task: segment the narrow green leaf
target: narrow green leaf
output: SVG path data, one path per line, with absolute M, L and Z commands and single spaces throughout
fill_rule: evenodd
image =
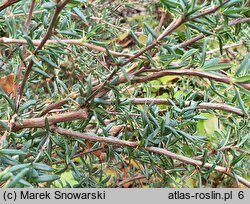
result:
M 185 52 L 181 59 L 182 63 L 183 62 L 188 59 L 188 58 L 192 56 L 197 52 L 198 52 L 198 49 L 192 49 L 187 52 Z
M 78 105 L 84 106 L 86 102 L 85 98 L 81 96 L 80 96 L 76 98 L 76 102 L 80 104 Z
M 244 74 L 242 75 L 246 74 L 246 71 L 250 69 L 250 53 L 248 53 L 245 57 L 240 66 L 238 70 L 237 70 L 235 75 L 238 76 L 241 74 Z
M 238 156 L 234 157 L 231 163 L 230 162 L 230 166 L 234 166 L 235 165 L 247 156 L 247 153 L 243 153 Z
M 238 139 L 240 140 L 238 142 L 236 146 L 235 144 L 235 147 L 239 147 L 244 144 L 247 140 L 250 140 L 250 132 L 244 136 Z
M 6 188 L 10 188 L 15 187 L 16 183 L 21 179 L 28 173 L 29 169 L 30 168 L 25 168 L 12 178 L 10 182 L 8 183 L 7 184 Z
M 81 97 L 84 97 L 85 96 L 84 93 L 83 89 L 84 85 L 82 82 L 80 87 L 79 85 L 79 92 Z
M 101 98 L 94 98 L 94 102 L 98 104 L 106 105 L 110 105 L 110 102 L 107 101 Z
M 145 21 L 144 23 L 145 27 L 148 32 L 156 39 L 157 39 L 157 36 L 154 30 L 155 29 L 152 29 Z
M 223 8 L 228 8 L 232 7 L 232 6 L 237 4 L 242 3 L 242 0 L 231 0 L 229 1 L 223 5 Z
M 228 142 L 231 135 L 231 129 L 233 129 L 229 126 L 227 129 L 227 136 L 225 141 L 222 141 L 222 146 L 221 144 L 220 148 L 225 147 Z
M 2 121 L 0 121 L 0 126 L 4 128 L 5 130 L 9 131 L 10 129 L 10 128 L 6 122 Z
M 92 77 L 91 72 L 87 78 L 87 97 L 91 95 L 92 91 Z
M 20 150 L 10 149 L 1 149 L 0 152 L 0 154 L 5 155 L 26 155 L 27 153 Z
M 42 3 L 42 7 L 45 9 L 49 9 L 48 10 L 56 7 L 56 3 L 53 1 L 49 2 L 47 2 L 43 4 Z
M 202 160 L 202 164 L 200 168 L 202 168 L 206 162 L 208 157 L 208 151 L 206 148 L 203 154 Z
M 201 115 L 197 115 L 193 117 L 193 119 L 198 120 L 208 120 L 207 117 Z
M 23 34 L 23 38 L 26 39 L 28 46 L 33 50 L 35 50 L 35 47 L 32 40 L 29 36 L 25 34 L 24 36 Z
M 49 122 L 47 117 L 45 117 L 45 124 L 46 132 L 49 133 L 50 129 Z
M 12 177 L 13 175 L 13 174 L 5 169 L 4 171 L 0 172 L 0 182 L 5 181 Z
M 15 105 L 13 100 L 9 97 L 8 97 L 7 93 L 6 95 L 5 93 L 0 86 L 0 98 L 2 96 L 6 99 L 10 106 L 13 111 L 15 110 Z
M 235 24 L 235 34 L 236 36 L 239 35 L 239 34 L 241 30 L 241 24 L 237 24 L 236 26 Z
M 40 56 L 39 54 L 39 58 L 40 58 L 47 63 L 53 67 L 58 68 L 57 64 L 56 64 L 48 58 L 43 56 Z
M 24 187 L 34 188 L 33 187 L 33 185 L 26 181 L 27 180 L 22 179 L 21 178 L 18 182 L 23 185 L 24 185 Z
M 212 167 L 207 170 L 202 172 L 202 173 L 207 175 L 214 171 L 215 167 L 217 166 L 216 163 L 213 163 Z
M 105 46 L 106 52 L 108 56 L 112 62 L 116 62 L 116 58 L 111 54 L 107 46 Z
M 220 53 L 222 56 L 223 54 L 223 38 L 219 35 L 217 35 L 219 43 Z
M 11 167 L 8 171 L 11 172 L 20 171 L 20 170 L 28 167 L 32 164 L 29 163 L 25 163 L 27 164 L 19 164 Z
M 131 34 L 138 46 L 141 46 L 141 44 L 135 33 L 131 30 L 130 31 Z
M 58 79 L 57 80 L 58 83 L 61 88 L 61 93 L 64 94 L 66 92 L 68 92 L 68 89 L 66 85 L 62 80 Z M 64 91 L 65 91 L 65 92 L 64 93 Z
M 192 0 L 191 3 L 191 4 L 186 15 L 189 16 L 202 9 L 204 7 L 196 4 L 196 0 Z
M 35 169 L 45 171 L 52 172 L 55 170 L 53 168 L 45 164 L 39 163 L 33 163 L 32 165 Z
M 112 175 L 108 175 L 104 180 L 100 180 L 100 184 L 102 184 L 102 185 L 106 183 L 110 180 L 111 176 Z M 99 177 L 102 178 L 104 177 Z
M 242 77 L 237 77 L 235 80 L 235 82 L 241 83 L 244 82 L 245 83 L 250 82 L 250 73 L 249 75 L 241 76 Z
M 121 70 L 124 75 L 126 79 L 129 83 L 130 85 L 131 83 L 131 81 L 129 76 L 124 67 L 121 67 Z
M 208 66 L 203 67 L 201 68 L 205 71 L 215 71 L 220 70 L 227 69 L 232 67 L 232 64 L 225 63 L 223 64 L 216 64 Z
M 73 9 L 76 14 L 80 17 L 80 19 L 86 22 L 86 18 L 84 14 L 82 12 L 78 7 L 74 7 Z
M 56 80 L 55 79 L 53 83 L 54 91 L 54 96 L 58 96 L 59 92 L 58 85 Z
M 29 108 L 31 106 L 32 106 L 36 105 L 38 101 L 36 100 L 29 100 L 27 101 L 23 104 L 22 105 L 19 109 L 19 113 L 21 113 L 25 110 Z
M 180 136 L 176 130 L 170 126 L 164 126 L 167 128 L 172 132 L 175 136 L 180 137 Z
M 99 122 L 103 125 L 105 125 L 105 123 L 102 117 L 98 112 L 94 110 L 93 112 L 95 117 L 98 121 Z
M 249 117 L 248 111 L 240 95 L 238 88 L 234 86 L 235 94 L 236 92 L 236 97 L 238 101 L 240 107 L 246 117 Z
M 223 14 L 225 15 L 238 14 L 243 13 L 247 11 L 250 11 L 250 9 L 245 7 L 241 7 L 243 8 L 232 8 L 224 10 Z
M 202 49 L 201 62 L 201 67 L 205 64 L 206 58 L 206 53 L 207 43 L 207 39 L 205 39 L 203 45 Z
M 47 78 L 51 78 L 50 77 L 46 72 L 39 68 L 38 67 L 34 67 L 33 70 L 38 73 L 42 75 Z
M 213 33 L 212 32 L 205 29 L 200 26 L 190 23 L 187 23 L 185 24 L 192 28 L 199 31 L 200 32 L 207 35 L 213 35 Z
M 51 98 L 53 94 L 52 95 L 52 91 L 50 85 L 48 81 L 46 81 L 46 85 L 50 96 Z
M 37 177 L 37 178 L 34 179 L 34 182 L 40 183 L 41 182 L 49 182 L 60 179 L 60 176 L 56 175 L 52 175 L 46 174 L 47 175 L 42 175 Z
M 162 4 L 166 6 L 168 8 L 176 8 L 180 6 L 180 3 L 178 1 L 174 0 L 160 0 Z

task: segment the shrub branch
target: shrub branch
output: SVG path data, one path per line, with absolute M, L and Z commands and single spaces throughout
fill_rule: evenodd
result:
M 7 0 L 1 5 L 0 6 L 0 12 L 10 6 L 20 1 L 21 0 Z
M 181 75 L 194 76 L 198 77 L 205 78 L 219 82 L 220 82 L 231 85 L 231 84 L 235 83 L 234 80 L 225 76 L 221 75 L 218 75 L 203 71 L 196 70 L 192 69 L 186 69 L 170 70 L 171 69 L 167 70 L 158 71 L 155 73 L 150 74 L 146 76 L 140 77 L 134 77 L 132 80 L 133 83 L 139 83 L 154 80 L 164 76 L 171 75 Z M 240 83 L 236 83 L 237 84 L 248 90 L 250 90 L 250 84 Z
M 62 122 L 67 122 L 77 120 L 83 120 L 87 118 L 88 116 L 88 110 L 85 108 L 86 109 L 82 109 L 75 111 L 64 113 L 59 114 L 59 113 L 56 114 L 51 116 L 47 116 L 50 125 Z M 17 121 L 13 124 L 12 132 L 13 131 L 18 131 L 25 128 L 44 128 L 45 126 L 45 118 L 47 117 L 39 117 L 35 118 L 23 119 L 21 123 Z M 244 115 L 241 109 L 233 107 L 223 103 L 208 103 L 202 102 L 197 105 L 197 109 L 208 109 L 221 110 L 232 113 L 236 114 L 243 117 Z M 161 104 L 172 105 L 169 101 L 168 99 L 164 99 L 142 98 L 131 98 L 133 99 L 128 99 L 134 104 Z M 4 129 L 0 124 L 0 131 L 4 130 Z M 190 102 L 186 102 L 186 106 L 189 106 Z M 57 104 L 58 105 L 57 107 L 61 104 L 56 102 L 54 108 Z
M 232 113 L 236 114 L 243 117 L 244 115 L 244 114 L 241 109 L 233 107 L 233 106 L 228 105 L 224 103 L 210 103 L 202 102 L 197 105 L 197 109 L 210 109 L 221 110 Z M 130 99 L 133 104 L 162 104 L 171 105 L 171 104 L 168 99 L 147 98 L 146 98 L 134 98 Z M 190 104 L 190 102 L 185 102 L 186 106 L 189 106 Z
M 114 145 L 115 146 L 121 146 L 125 147 L 138 148 L 151 152 L 158 154 L 164 155 L 171 158 L 172 159 L 178 160 L 186 164 L 190 164 L 194 166 L 202 167 L 210 169 L 213 168 L 215 169 L 214 170 L 227 175 L 231 177 L 231 178 L 235 178 L 236 177 L 239 182 L 248 187 L 250 187 L 250 182 L 245 179 L 244 178 L 237 175 L 231 173 L 229 168 L 224 167 L 217 165 L 214 167 L 214 164 L 207 163 L 203 164 L 203 162 L 192 159 L 185 156 L 179 155 L 167 150 L 162 148 L 152 147 L 141 147 L 138 142 L 134 142 L 121 140 L 113 137 L 101 137 L 91 133 L 82 133 L 62 128 L 54 126 L 51 129 L 51 130 L 61 135 L 69 136 L 75 138 L 81 138 L 87 140 L 99 142 L 103 142 Z
M 51 37 L 53 33 L 53 29 L 55 25 L 57 19 L 61 11 L 70 0 L 66 0 L 63 2 L 59 2 L 56 6 L 55 12 L 50 24 L 47 32 L 34 52 L 33 56 L 34 55 L 37 55 L 39 51 L 40 50 L 41 50 L 46 43 L 47 40 Z M 16 105 L 16 112 L 18 111 L 20 102 L 21 99 L 23 94 L 24 88 L 28 79 L 30 73 L 32 69 L 34 63 L 32 59 L 31 59 L 27 68 L 24 75 L 19 92 L 19 94 Z
M 204 38 L 206 37 L 206 35 L 202 33 L 198 35 L 179 44 L 177 47 L 184 48 L 185 48 Z M 239 24 L 246 23 L 250 22 L 250 18 L 239 18 L 241 19 L 236 19 L 229 22 L 228 25 L 230 26 L 234 26 Z M 213 32 L 211 31 L 217 31 L 223 28 L 223 26 L 219 26 L 217 27 L 212 30 L 209 31 Z

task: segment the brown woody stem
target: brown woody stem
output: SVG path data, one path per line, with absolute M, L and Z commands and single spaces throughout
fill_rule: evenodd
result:
M 72 137 L 75 138 L 81 138 L 87 140 L 94 141 L 103 142 L 117 146 L 136 148 L 144 149 L 144 150 L 158 154 L 161 154 L 176 160 L 178 160 L 186 164 L 203 167 L 208 169 L 213 168 L 215 169 L 214 170 L 227 175 L 234 179 L 236 177 L 238 181 L 248 187 L 250 187 L 250 182 L 245 179 L 244 178 L 230 172 L 228 168 L 216 165 L 215 168 L 214 168 L 214 164 L 207 163 L 203 164 L 203 162 L 192 159 L 185 156 L 179 155 L 177 154 L 162 148 L 152 147 L 142 147 L 137 143 L 139 142 L 126 141 L 122 140 L 112 137 L 101 137 L 94 134 L 88 133 L 82 133 L 53 126 L 51 130 L 59 134 Z

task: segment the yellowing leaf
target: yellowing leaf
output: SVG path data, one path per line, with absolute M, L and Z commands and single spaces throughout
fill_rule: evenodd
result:
M 168 84 L 168 83 L 173 81 L 174 80 L 179 78 L 179 76 L 163 76 L 165 77 L 161 77 L 160 80 L 162 83 L 163 84 L 165 85 Z
M 73 162 L 80 163 L 81 159 L 81 157 L 77 157 L 73 159 Z
M 199 120 L 198 123 L 197 130 L 198 134 L 211 136 L 213 135 L 215 131 L 219 131 L 218 120 L 218 119 L 215 115 L 208 113 L 202 113 L 200 114 L 208 119 L 206 120 Z
M 128 38 L 129 33 L 130 32 L 126 32 L 124 33 L 120 33 L 117 38 L 117 40 L 121 41 L 124 40 L 127 36 Z
M 182 33 L 186 30 L 186 26 L 183 24 L 176 29 L 176 30 L 178 33 Z
M 190 178 L 186 181 L 185 185 L 189 188 L 193 188 L 196 187 L 198 182 L 197 181 L 196 179 Z
M 63 187 L 66 187 L 67 182 L 68 183 L 72 186 L 78 183 L 74 178 L 72 174 L 72 171 L 67 171 L 63 173 L 62 173 L 60 177 L 60 179 L 63 185 Z M 60 188 L 62 187 L 59 181 L 55 181 L 54 183 L 53 181 L 52 187 Z
M 104 175 L 105 175 L 104 177 L 106 176 L 107 179 L 107 177 L 111 177 L 110 178 L 107 182 L 106 185 L 108 186 L 112 185 L 115 181 L 117 177 L 118 173 L 117 171 L 110 167 L 111 168 L 105 168 L 103 171 Z M 102 178 L 104 179 L 105 179 L 105 178 Z
M 144 168 L 142 164 L 138 162 L 136 162 L 136 161 L 132 159 L 129 161 L 126 162 L 128 163 L 130 167 L 136 167 L 134 168 L 139 169 L 143 170 Z
M 140 35 L 138 39 L 141 44 L 146 45 L 147 41 L 148 41 L 148 37 L 146 35 L 142 34 L 143 35 Z

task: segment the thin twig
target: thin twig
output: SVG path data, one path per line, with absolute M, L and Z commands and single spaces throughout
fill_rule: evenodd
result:
M 184 19 L 184 16 L 180 16 L 180 17 L 170 23 L 170 24 L 163 32 L 153 43 L 146 47 L 142 49 L 137 53 L 124 62 L 119 65 L 120 66 L 125 66 L 136 58 L 140 57 L 146 52 L 157 46 L 165 37 L 169 35 L 173 32 L 180 26 L 184 23 L 190 19 Z M 107 81 L 113 77 L 118 71 L 120 69 L 116 68 L 115 68 L 108 78 L 104 83 L 100 85 L 98 89 L 92 93 L 91 97 L 88 98 L 88 100 L 92 99 L 93 97 L 97 95 L 97 93 L 103 89 Z M 210 10 L 208 10 L 204 12 L 203 16 L 210 14 L 212 11 Z M 212 9 L 214 10 L 213 12 L 217 11 L 222 5 Z M 198 18 L 198 16 L 196 17 L 192 17 L 194 18 Z M 106 92 L 105 90 L 104 92 Z M 101 93 L 100 95 L 102 95 Z
M 157 79 L 157 78 L 169 75 L 181 75 L 194 76 L 211 79 L 215 81 L 222 82 L 227 84 L 231 84 L 233 83 L 233 79 L 227 77 L 214 74 L 207 72 L 189 69 L 171 70 L 163 70 L 159 69 L 161 70 L 155 70 L 154 69 L 155 73 L 142 77 L 136 77 L 132 78 L 131 83 L 134 84 L 145 82 Z M 231 106 L 219 104 L 217 105 L 212 105 L 212 103 L 208 104 L 204 103 L 200 106 L 201 110 L 202 108 L 207 109 L 210 107 L 213 109 L 217 109 L 231 112 L 236 114 L 242 116 L 242 111 L 240 111 L 236 108 Z M 43 112 L 42 115 L 48 112 L 55 107 L 56 108 L 60 107 L 68 102 L 68 101 L 64 99 L 62 100 L 49 105 Z M 124 77 L 120 77 L 116 84 L 117 85 L 127 82 L 126 78 Z M 250 90 L 250 84 L 238 83 L 241 86 L 248 90 Z M 106 90 L 102 90 L 104 91 L 98 93 L 98 97 L 103 95 L 108 91 Z M 100 85 L 99 85 L 93 89 L 94 91 L 98 89 L 100 92 Z M 74 97 L 78 97 L 79 93 L 75 93 Z
M 198 41 L 206 37 L 206 35 L 202 33 L 203 34 L 200 34 L 194 37 L 179 44 L 177 47 L 184 48 L 188 47 L 188 46 L 193 44 L 193 43 Z M 250 22 L 250 16 L 249 18 L 245 18 L 237 19 L 233 20 L 228 23 L 229 26 L 232 26 L 244 23 Z M 223 28 L 223 26 L 219 26 L 217 27 L 212 30 L 209 31 L 217 31 Z
M 182 17 L 179 17 L 179 18 L 172 22 L 163 32 L 153 43 L 146 47 L 142 49 L 137 53 L 126 61 L 119 65 L 122 66 L 127 65 L 129 63 L 134 60 L 134 59 L 139 57 L 159 44 L 162 39 L 168 35 L 169 35 L 183 23 L 184 23 L 184 19 L 183 21 Z
M 63 122 L 74 121 L 72 120 L 86 119 L 88 115 L 87 113 L 87 109 L 83 109 L 83 110 L 74 111 L 65 113 L 58 114 L 54 116 L 48 116 L 47 118 L 49 122 L 49 124 L 53 124 Z M 244 115 L 241 109 L 233 107 L 223 103 L 208 103 L 202 102 L 204 103 L 199 103 L 196 108 L 199 109 L 208 109 L 221 110 L 236 114 L 243 117 Z M 45 117 L 39 117 L 41 118 L 37 118 L 23 119 L 21 124 L 17 122 L 13 124 L 12 132 L 13 131 L 17 131 L 21 129 L 28 128 L 39 128 L 45 127 Z M 169 101 L 168 99 L 162 99 L 142 98 L 133 98 L 129 100 L 134 104 L 161 104 L 172 105 Z M 63 101 L 60 102 L 52 105 L 55 107 L 55 105 L 60 105 Z M 141 116 L 138 114 L 132 114 L 129 116 Z M 186 106 L 190 106 L 190 102 L 186 102 Z M 115 113 L 109 112 L 109 114 L 118 114 L 120 113 Z M 2 129 L 1 125 L 0 127 L 0 131 Z M 49 109 L 46 109 L 46 113 L 47 111 Z M 7 122 L 9 121 L 4 121 Z
M 197 105 L 197 109 L 210 109 L 221 110 L 236 114 L 240 116 L 244 116 L 244 115 L 241 109 L 233 107 L 233 106 L 228 105 L 224 103 L 210 103 L 202 102 Z M 133 104 L 162 104 L 171 105 L 170 101 L 167 99 L 146 98 L 145 98 L 134 98 L 130 99 Z M 190 104 L 189 100 L 188 102 L 187 100 L 186 105 L 189 106 Z
M 119 66 L 120 67 L 123 66 L 124 66 L 131 62 L 133 59 L 141 57 L 144 53 L 153 48 L 158 44 L 159 44 L 162 39 L 166 36 L 170 34 L 183 23 L 183 22 L 182 18 L 179 18 L 168 26 L 164 31 L 163 34 L 158 37 L 152 44 L 138 52 L 138 53 L 129 58 L 128 60 L 116 67 L 103 83 L 99 85 L 98 86 L 86 100 L 86 102 L 88 102 L 100 93 L 100 92 L 105 86 L 119 70 Z M 103 93 L 99 94 L 102 95 Z M 107 90 L 103 91 L 106 92 L 106 91 Z
M 157 25 L 156 35 L 158 36 L 162 27 L 166 17 L 166 13 L 163 9 L 161 12 L 161 17 L 158 27 Z
M 46 43 L 47 40 L 51 37 L 53 33 L 53 29 L 55 25 L 57 19 L 61 11 L 70 0 L 66 0 L 63 2 L 59 2 L 56 6 L 55 12 L 50 24 L 47 32 L 41 42 L 38 46 L 34 52 L 34 55 L 37 55 L 39 51 L 40 50 L 41 50 Z M 32 69 L 34 63 L 32 59 L 31 59 L 27 68 L 24 75 L 19 92 L 19 94 L 16 105 L 16 112 L 17 112 L 19 108 L 20 102 L 21 99 L 23 94 L 24 88 L 28 79 L 30 73 Z
M 161 77 L 169 75 L 182 75 L 193 76 L 210 79 L 215 81 L 224 83 L 229 85 L 234 83 L 234 80 L 230 78 L 223 76 L 218 75 L 203 71 L 200 71 L 192 69 L 181 69 L 177 70 L 163 70 L 143 77 L 135 77 L 132 79 L 132 83 L 137 83 L 149 81 L 154 80 Z M 237 84 L 248 90 L 250 90 L 250 84 L 240 83 L 235 83 Z
M 27 35 L 29 34 L 29 29 L 32 17 L 33 12 L 34 10 L 35 4 L 35 0 L 32 0 L 31 3 L 30 9 L 28 15 L 28 16 L 25 23 L 25 28 L 24 30 Z M 18 71 L 17 76 L 17 80 L 21 78 L 23 67 L 24 69 L 24 63 L 25 62 L 21 61 Z M 24 45 L 23 46 L 22 54 L 23 58 L 24 58 L 28 57 L 26 55 L 26 50 L 27 46 L 26 44 Z
M 209 14 L 215 13 L 217 11 L 224 5 L 228 2 L 230 1 L 228 0 L 225 1 L 220 5 L 213 8 L 207 10 L 197 15 L 190 18 L 188 19 L 191 21 L 196 20 L 194 19 L 200 18 Z
M 144 48 L 137 53 L 132 57 L 130 58 L 119 66 L 123 66 L 127 64 L 133 60 L 134 59 L 142 55 L 146 52 L 150 50 L 159 44 L 165 37 L 169 35 L 180 26 L 184 23 L 190 20 L 189 18 L 186 18 L 185 20 L 184 16 L 182 16 L 173 21 L 171 23 L 163 32 L 154 42 L 145 48 Z M 203 13 L 193 17 L 190 19 L 193 20 L 197 18 L 199 18 L 200 15 L 204 16 L 217 11 L 222 5 L 228 1 L 229 0 L 226 0 L 223 4 L 211 9 L 209 9 L 203 12 Z
M 97 147 L 99 148 L 91 149 L 87 150 L 83 152 L 77 154 L 70 158 L 73 159 L 79 157 L 85 156 L 86 155 L 97 151 L 102 150 L 105 148 L 103 147 Z M 64 163 L 67 161 L 64 160 L 60 160 L 58 161 L 52 162 L 52 165 Z
M 162 148 L 152 147 L 141 147 L 138 142 L 127 141 L 118 139 L 113 137 L 101 137 L 91 133 L 82 133 L 58 127 L 52 126 L 51 130 L 59 134 L 76 138 L 81 138 L 87 140 L 93 141 L 102 142 L 118 146 L 119 146 L 144 149 L 144 150 L 158 154 L 161 154 L 176 160 L 178 160 L 186 164 L 190 164 L 196 166 L 201 166 L 209 169 L 213 168 L 214 170 L 227 175 L 234 179 L 236 177 L 239 182 L 248 187 L 250 187 L 250 182 L 245 179 L 242 177 L 235 174 L 232 174 L 228 168 L 216 165 L 214 168 L 214 164 L 207 163 L 203 164 L 203 162 L 192 159 L 185 156 L 179 155 L 177 154 Z
M 6 8 L 20 1 L 21 0 L 7 0 L 1 5 L 0 6 L 0 12 Z
M 53 115 L 52 116 L 36 118 L 24 119 L 20 122 L 19 121 L 15 122 L 13 122 L 12 131 L 17 131 L 21 129 L 28 128 L 41 128 L 45 127 L 45 121 L 47 118 L 49 125 L 50 125 L 62 122 L 64 122 L 82 119 L 83 120 L 87 118 L 88 117 L 88 113 L 87 109 L 80 109 L 80 110 L 64 113 Z M 0 125 L 0 130 L 4 129 L 1 126 Z
M 128 178 L 122 181 L 117 184 L 118 187 L 122 186 L 127 183 L 136 181 L 137 180 L 146 179 L 146 176 L 142 175 L 137 175 L 139 176 L 135 176 L 131 178 Z
M 82 39 L 60 39 L 61 42 L 65 44 L 72 45 L 76 45 L 86 47 L 90 49 L 102 52 L 107 53 L 107 52 L 106 48 L 82 41 Z M 1 38 L 0 39 L 0 43 L 13 44 L 27 44 L 27 41 L 24 39 L 15 39 L 11 38 L 3 37 Z M 114 56 L 119 57 L 130 57 L 134 56 L 133 54 L 116 52 L 111 50 L 108 50 L 108 52 Z M 45 44 L 45 45 L 54 44 L 59 44 L 60 42 L 56 40 L 47 40 Z M 43 40 L 32 40 L 32 43 L 36 46 L 40 45 L 42 41 Z M 144 59 L 146 58 L 141 58 Z

